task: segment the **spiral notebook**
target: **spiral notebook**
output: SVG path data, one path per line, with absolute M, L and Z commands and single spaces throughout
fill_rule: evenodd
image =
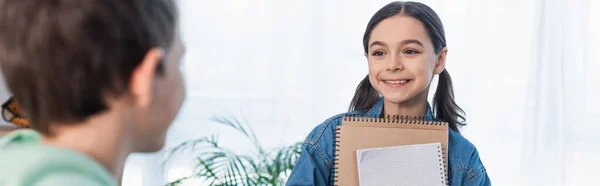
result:
M 425 144 L 434 143 L 440 143 L 441 147 L 444 176 L 439 176 L 445 180 L 439 185 L 447 185 L 447 160 L 448 134 L 448 127 L 446 122 L 434 121 L 426 121 L 418 117 L 407 117 L 373 118 L 348 116 L 343 118 L 342 125 L 337 127 L 336 136 L 335 166 L 334 177 L 334 185 L 349 186 L 355 186 L 359 185 L 357 154 L 357 150 L 375 148 Z M 427 185 L 427 183 L 416 183 L 413 185 Z M 432 172 L 436 171 L 432 168 Z
M 408 145 L 390 147 L 363 149 L 357 150 L 357 161 L 359 182 L 361 186 L 392 186 L 403 185 L 407 186 L 414 185 L 424 185 L 428 186 L 445 185 L 446 179 L 443 163 L 441 143 L 430 143 L 426 144 Z

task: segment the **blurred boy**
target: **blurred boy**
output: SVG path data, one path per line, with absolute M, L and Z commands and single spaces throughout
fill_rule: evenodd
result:
M 119 185 L 127 156 L 134 152 L 155 152 L 163 147 L 167 129 L 177 115 L 185 96 L 185 90 L 179 65 L 183 50 L 178 27 L 178 17 L 175 3 L 171 0 L 0 0 L 0 68 L 10 90 L 23 108 L 34 130 L 24 129 L 13 132 L 0 140 L 0 186 L 90 185 L 107 186 Z

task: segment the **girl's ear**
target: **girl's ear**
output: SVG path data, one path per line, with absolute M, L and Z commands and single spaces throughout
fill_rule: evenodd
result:
M 443 48 L 442 48 L 438 55 L 435 66 L 434 70 L 434 74 L 439 74 L 445 69 L 445 65 L 447 52 L 447 48 L 445 47 Z

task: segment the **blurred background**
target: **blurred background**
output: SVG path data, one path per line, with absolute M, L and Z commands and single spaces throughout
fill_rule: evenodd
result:
M 232 154 L 253 156 L 259 162 L 265 162 L 263 150 L 276 152 L 283 147 L 293 148 L 316 126 L 335 114 L 346 112 L 355 89 L 359 82 L 368 72 L 361 41 L 367 22 L 376 11 L 391 1 L 387 0 L 322 0 L 299 1 L 277 0 L 180 0 L 182 33 L 187 50 L 182 68 L 187 76 L 188 96 L 182 111 L 169 132 L 165 150 L 155 154 L 134 154 L 128 160 L 123 182 L 123 186 L 162 185 L 198 174 L 198 158 L 207 148 L 190 148 L 174 153 L 170 153 L 184 142 L 218 135 L 218 149 L 230 149 Z M 593 185 L 597 178 L 600 153 L 600 108 L 600 74 L 596 72 L 600 67 L 600 22 L 600 1 L 588 0 L 422 0 L 439 14 L 445 27 L 448 46 L 447 68 L 453 79 L 457 103 L 467 112 L 467 126 L 460 129 L 462 134 L 478 148 L 481 158 L 494 185 Z M 180 181 L 181 185 L 207 185 L 206 178 L 193 178 Z M 284 181 L 286 177 L 284 170 L 273 176 Z M 3 87 L 0 94 L 5 101 L 10 95 Z

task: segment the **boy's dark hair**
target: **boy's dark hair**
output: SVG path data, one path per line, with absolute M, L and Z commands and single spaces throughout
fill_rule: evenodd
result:
M 121 96 L 128 89 L 129 81 L 133 71 L 140 63 L 151 48 L 156 47 L 168 48 L 173 40 L 177 18 L 177 11 L 173 0 L 0 0 L 0 67 L 9 88 L 24 109 L 26 116 L 31 120 L 32 128 L 50 136 L 49 125 L 56 123 L 73 123 L 85 121 L 88 117 L 107 110 L 108 106 L 105 98 Z M 161 73 L 162 64 L 156 69 Z
M 439 17 L 434 10 L 424 4 L 418 2 L 404 1 L 396 1 L 388 4 L 375 13 L 369 22 L 366 29 L 362 40 L 365 53 L 368 53 L 368 44 L 372 31 L 378 23 L 390 17 L 400 14 L 413 17 L 421 22 L 425 28 L 432 42 L 434 49 L 437 54 L 446 46 L 446 40 L 443 25 Z M 451 79 L 447 70 L 443 70 L 439 75 L 439 79 L 437 89 L 434 95 L 433 102 L 434 111 L 436 118 L 449 123 L 449 127 L 453 130 L 458 132 L 458 125 L 464 125 L 465 115 L 464 111 L 458 106 L 454 99 L 453 87 Z M 379 93 L 374 89 L 369 80 L 368 74 L 359 84 L 349 107 L 349 111 L 360 110 L 372 107 L 376 103 L 379 98 Z

